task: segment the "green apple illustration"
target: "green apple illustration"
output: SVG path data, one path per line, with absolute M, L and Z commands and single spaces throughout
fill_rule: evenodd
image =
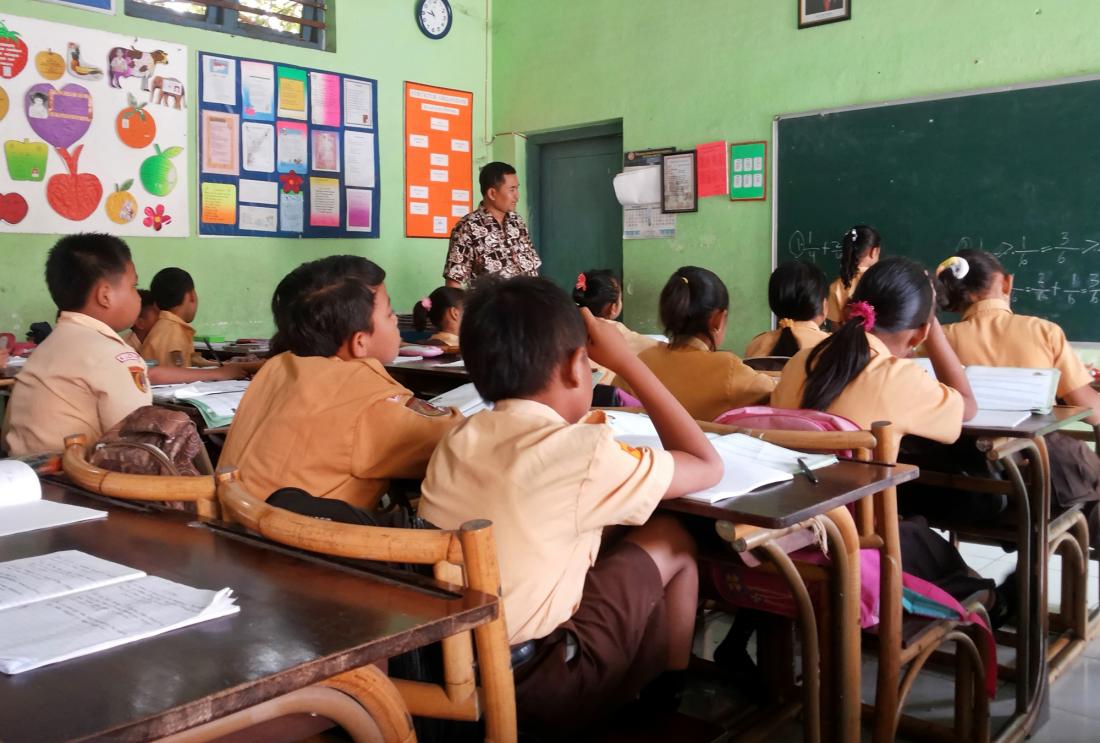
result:
M 47 161 L 48 147 L 44 142 L 33 142 L 25 138 L 22 142 L 15 140 L 9 140 L 4 143 L 4 149 L 9 174 L 12 180 L 33 181 L 41 181 L 45 179 Z
M 156 154 L 143 161 L 139 171 L 140 179 L 145 189 L 151 194 L 158 196 L 166 196 L 175 188 L 178 178 L 177 169 L 171 160 L 183 151 L 182 147 L 174 146 L 161 151 L 159 145 L 154 145 Z

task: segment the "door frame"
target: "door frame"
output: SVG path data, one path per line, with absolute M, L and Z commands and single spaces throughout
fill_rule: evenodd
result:
M 576 140 L 617 135 L 621 138 L 623 134 L 622 119 L 616 119 L 607 121 L 559 129 L 528 133 L 524 135 L 526 139 L 525 157 L 526 161 L 525 174 L 528 214 L 527 221 L 529 232 L 536 246 L 541 245 L 542 231 L 542 223 L 540 209 L 541 151 L 543 146 Z

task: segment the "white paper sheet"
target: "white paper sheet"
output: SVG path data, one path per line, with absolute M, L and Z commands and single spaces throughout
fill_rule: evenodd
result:
M 374 188 L 375 181 L 374 134 L 369 132 L 345 131 L 344 136 L 345 170 L 345 185 L 350 187 L 363 188 Z
M 453 407 L 458 409 L 464 416 L 468 417 L 483 410 L 492 409 L 492 404 L 485 401 L 480 395 L 472 383 L 467 383 L 431 399 L 430 402 L 438 407 L 445 408 Z
M 276 208 L 270 207 L 240 205 L 238 213 L 239 229 L 268 232 L 277 232 L 278 213 Z
M 234 60 L 208 55 L 200 55 L 203 65 L 203 86 L 202 97 L 204 102 L 232 106 L 236 106 L 236 64 Z
M 0 563 L 0 610 L 144 577 L 144 572 L 76 550 L 64 550 Z
M 246 61 L 240 61 L 243 117 L 270 121 L 274 119 L 274 87 L 275 73 L 273 65 L 266 63 Z
M 278 203 L 278 182 L 272 181 L 264 181 L 242 178 L 239 182 L 239 201 L 274 205 Z
M 107 512 L 73 505 L 43 500 L 2 507 L 0 511 L 0 537 L 15 534 L 68 525 L 107 517 Z
M 242 135 L 241 149 L 244 169 L 256 172 L 271 172 L 275 170 L 275 133 L 273 125 L 250 122 L 244 122 L 241 127 Z
M 661 168 L 658 164 L 650 166 L 640 166 L 628 168 L 622 173 L 615 175 L 613 182 L 616 196 L 620 204 L 624 206 L 633 206 L 659 204 L 661 200 Z
M 373 128 L 373 85 L 368 82 L 344 78 L 344 119 L 345 125 L 366 128 Z
M 0 463 L 0 506 L 7 506 L 37 501 L 41 499 L 41 484 L 33 468 L 21 461 L 13 459 L 2 459 Z

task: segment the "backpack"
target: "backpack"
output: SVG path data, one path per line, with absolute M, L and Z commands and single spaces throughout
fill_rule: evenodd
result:
M 213 475 L 213 469 L 195 425 L 186 413 L 155 406 L 144 406 L 135 410 L 104 434 L 91 450 L 88 460 L 91 465 L 111 471 L 130 474 L 186 476 Z

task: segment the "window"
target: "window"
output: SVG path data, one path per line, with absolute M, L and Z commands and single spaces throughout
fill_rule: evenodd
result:
M 325 49 L 325 0 L 125 0 L 125 11 L 127 15 L 211 29 L 233 34 Z

